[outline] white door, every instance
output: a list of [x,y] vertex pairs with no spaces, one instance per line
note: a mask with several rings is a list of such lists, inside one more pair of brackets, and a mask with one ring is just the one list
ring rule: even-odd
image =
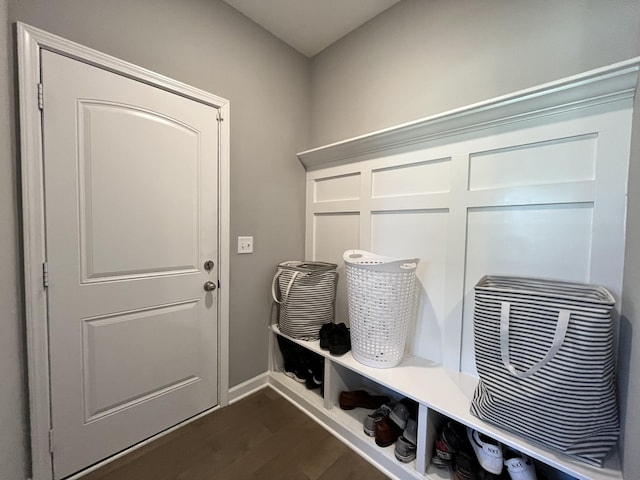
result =
[[[217,283],[217,197],[218,131],[215,108],[48,51],[42,51],[44,163],[45,176],[46,244],[49,278],[48,295],[54,478],[61,479],[217,404],[217,291],[204,291],[205,282]],[[212,269],[204,268],[207,260],[215,262]]]

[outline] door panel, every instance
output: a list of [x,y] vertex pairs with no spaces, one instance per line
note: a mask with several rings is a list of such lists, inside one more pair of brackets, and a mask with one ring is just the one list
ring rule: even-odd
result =
[[[84,397],[85,423],[109,414],[112,414],[130,406],[200,379],[195,375],[198,371],[197,301],[178,304],[88,319],[83,322],[83,347]],[[138,343],[139,338],[144,338],[148,341],[143,350]],[[114,357],[113,352],[119,353]],[[119,371],[117,376],[112,374]]]
[[[201,412],[217,404],[217,292],[204,292],[205,281],[217,281],[217,174],[218,133],[215,108],[200,103],[51,52],[41,52],[45,105],[43,117],[47,257],[50,281],[48,290],[54,478],[63,478]],[[216,266],[210,273],[202,267],[209,258]]]
[[[173,120],[154,113],[122,105],[91,102],[79,102],[79,120],[82,127],[79,133],[80,206],[84,281],[103,280],[116,276],[195,270],[199,255],[198,221],[199,217],[199,132]],[[166,224],[171,224],[173,228],[166,232]],[[138,132],[134,138],[127,132]],[[147,155],[152,147],[154,155]]]

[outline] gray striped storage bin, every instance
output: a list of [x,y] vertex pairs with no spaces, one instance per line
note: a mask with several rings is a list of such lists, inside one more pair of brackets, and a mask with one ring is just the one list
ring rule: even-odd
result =
[[480,379],[472,401],[471,413],[484,420],[510,430],[593,465],[601,466],[607,454],[617,441],[619,425],[615,388],[615,370],[611,313],[614,303],[613,297],[605,288],[582,284],[520,277],[485,276],[475,286],[474,333],[476,366]]
[[278,325],[281,332],[293,338],[304,340],[317,340],[319,336],[319,331],[322,325],[334,321],[337,278],[337,264],[322,262],[288,261],[279,264],[272,283],[272,297],[279,305]]

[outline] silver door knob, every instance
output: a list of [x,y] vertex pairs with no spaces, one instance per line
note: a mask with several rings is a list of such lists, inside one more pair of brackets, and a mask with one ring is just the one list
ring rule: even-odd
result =
[[213,281],[207,281],[204,285],[204,290],[209,292],[212,291],[216,290],[217,286],[216,285]]

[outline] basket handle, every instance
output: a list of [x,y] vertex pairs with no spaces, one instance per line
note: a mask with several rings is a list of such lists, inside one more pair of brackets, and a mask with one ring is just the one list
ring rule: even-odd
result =
[[373,254],[369,252],[361,250],[348,250],[344,252],[343,257],[345,264],[351,265],[361,269],[378,271],[394,273],[415,271],[420,260],[417,258],[403,259],[399,259]]
[[279,264],[277,268],[281,269],[295,271],[308,275],[329,272],[338,268],[336,264],[318,261],[287,261]]
[[559,309],[558,321],[551,346],[543,358],[524,372],[517,370],[515,366],[511,364],[509,350],[510,339],[509,332],[510,302],[501,302],[500,329],[500,341],[501,357],[504,365],[511,374],[519,378],[526,378],[532,375],[542,368],[553,358],[560,348],[566,335],[571,312],[564,309]]
[[294,282],[297,277],[301,272],[297,271],[294,271],[291,279],[288,284],[287,288],[281,300],[277,299],[276,288],[276,283],[278,278],[281,274],[283,270],[279,268],[273,278],[271,291],[273,300],[277,303],[281,304],[285,302],[288,296]]

